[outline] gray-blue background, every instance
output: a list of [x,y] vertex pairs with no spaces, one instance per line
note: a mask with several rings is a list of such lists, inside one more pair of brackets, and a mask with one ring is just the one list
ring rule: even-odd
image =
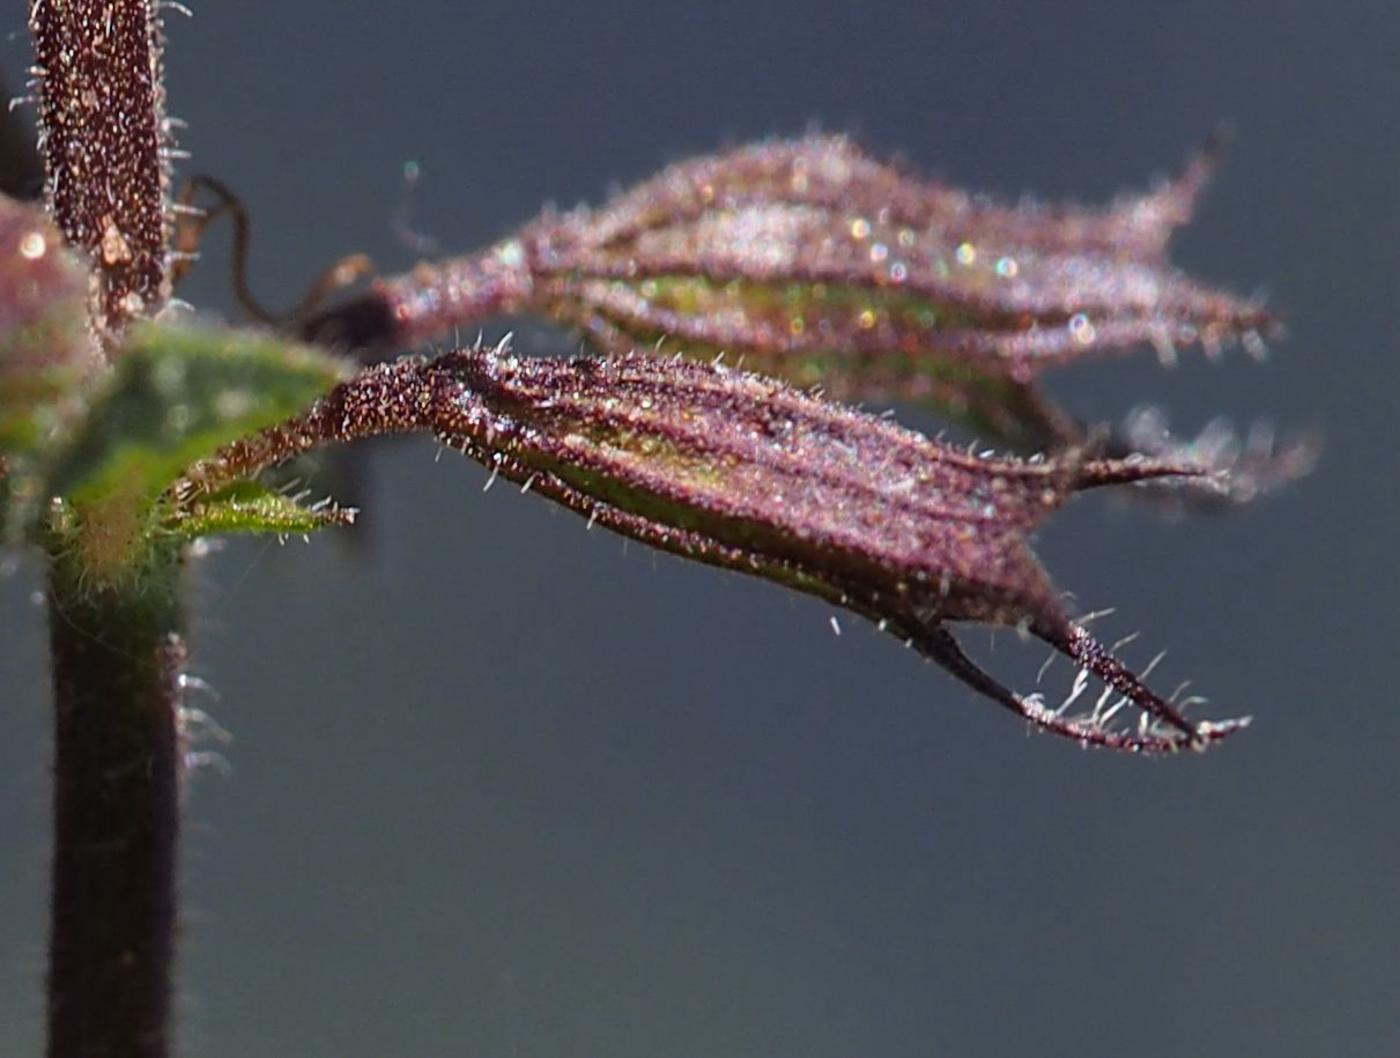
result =
[[[1100,199],[1172,168],[1219,118],[1236,122],[1236,152],[1174,255],[1186,268],[1244,291],[1266,285],[1292,325],[1270,364],[1189,362],[1169,375],[1148,356],[1055,378],[1056,390],[1083,412],[1116,416],[1143,397],[1165,402],[1191,430],[1219,411],[1327,429],[1325,463],[1301,488],[1234,517],[1174,524],[1091,497],[1059,515],[1039,539],[1048,567],[1088,607],[1118,605],[1109,631],[1144,630],[1134,660],[1171,646],[1162,682],[1189,675],[1221,712],[1254,712],[1254,730],[1210,757],[1156,763],[1094,755],[1038,737],[854,620],[833,637],[826,607],[761,584],[652,556],[504,487],[482,495],[483,472],[412,441],[373,450],[369,563],[348,562],[334,543],[231,546],[196,572],[195,668],[221,691],[233,777],[198,781],[189,806],[181,1023],[185,1054],[205,1057],[553,1056],[1380,1055],[1400,1053],[1397,1002],[1396,415],[1400,241],[1400,17],[1389,3],[694,3],[315,2],[240,4],[202,0],[192,23],[172,15],[168,89],[194,162],[239,188],[255,215],[253,282],[271,300],[289,301],[335,255],[366,248],[386,270],[410,263],[388,229],[405,160],[422,163],[416,221],[452,250],[499,237],[550,199],[572,205],[693,152],[820,123],[970,187]],[[41,621],[28,568],[0,585],[0,1053],[39,1054],[48,746]],[[222,233],[185,296],[227,311]],[[994,659],[1033,668],[1041,656],[1002,636]],[[557,333],[525,327],[522,346],[569,349]],[[22,31],[3,53],[12,72],[26,61]]]

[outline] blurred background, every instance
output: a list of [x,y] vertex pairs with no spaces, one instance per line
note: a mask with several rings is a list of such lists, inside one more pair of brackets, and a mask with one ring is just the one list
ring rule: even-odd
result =
[[[188,799],[180,1012],[181,1054],[203,1058],[404,1056],[726,1058],[953,1055],[1330,1056],[1400,1054],[1396,674],[1396,396],[1400,375],[1400,14],[1392,3],[1196,2],[656,4],[326,0],[254,5],[202,1],[191,20],[169,15],[168,90],[196,171],[213,173],[242,193],[253,215],[252,284],[267,301],[290,305],[326,263],[358,249],[392,272],[414,260],[391,231],[407,161],[422,167],[412,219],[449,251],[501,237],[548,202],[594,201],[678,158],[771,134],[837,129],[963,187],[1099,201],[1171,171],[1219,119],[1237,128],[1235,151],[1173,256],[1187,270],[1246,293],[1264,287],[1291,327],[1264,367],[1237,354],[1164,372],[1149,354],[1056,375],[1051,388],[1084,416],[1116,419],[1141,400],[1163,403],[1186,433],[1220,413],[1327,432],[1322,466],[1298,488],[1232,516],[1174,522],[1093,495],[1060,513],[1037,541],[1048,568],[1087,608],[1118,606],[1103,634],[1142,630],[1132,661],[1171,647],[1159,684],[1191,677],[1216,714],[1254,713],[1255,728],[1206,758],[1150,762],[1093,754],[1039,736],[852,618],[834,638],[826,605],[644,551],[505,486],[483,494],[484,472],[419,440],[372,446],[360,543],[231,544],[195,570],[194,667],[223,697],[208,709],[233,733],[229,776],[199,775]],[[49,740],[39,581],[28,565],[0,580],[0,1052],[41,1053]],[[233,318],[222,230],[181,295]],[[973,631],[968,645],[1002,671],[1034,674],[1041,650]],[[29,61],[18,3],[2,65],[12,76]],[[522,350],[570,352],[568,336],[525,325]]]

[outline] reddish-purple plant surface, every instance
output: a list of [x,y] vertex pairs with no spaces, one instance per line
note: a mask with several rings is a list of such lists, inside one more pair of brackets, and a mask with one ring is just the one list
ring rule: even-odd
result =
[[[1054,588],[1028,548],[1026,535],[1075,491],[1201,473],[1176,462],[1093,459],[1081,452],[1038,461],[1005,460],[963,453],[882,419],[831,404],[768,379],[716,365],[640,356],[564,361],[518,359],[499,350],[478,349],[386,364],[336,388],[303,417],[228,448],[188,477],[192,491],[213,489],[320,445],[391,432],[431,431],[500,475],[549,497],[600,525],[686,557],[775,580],[866,616],[980,691],[1046,730],[1095,745],[1152,753],[1203,747],[1244,725],[1244,721],[1194,723],[1143,685],[1066,613]],[[1045,640],[1122,696],[1080,715],[1004,689],[964,654],[946,626],[953,621],[1018,627]],[[1130,702],[1142,711],[1137,731],[1117,730],[1113,722]]]
[[[1120,432],[1072,420],[1037,385],[1046,370],[1147,345],[1166,361],[1196,345],[1212,355],[1234,342],[1257,354],[1278,326],[1260,305],[1190,279],[1165,262],[1170,233],[1188,219],[1217,151],[1203,150],[1174,182],[1099,209],[1033,204],[1001,206],[873,160],[842,136],[773,141],[679,164],[599,209],[547,214],[482,253],[416,268],[269,334],[174,326],[167,311],[176,253],[204,220],[168,199],[173,141],[163,108],[161,34],[153,0],[31,0],[46,213],[7,199],[0,210],[0,523],[5,545],[34,551],[47,566],[57,732],[54,889],[48,1014],[51,1058],[167,1054],[179,773],[193,715],[183,710],[183,571],[197,538],[222,533],[300,534],[349,522],[353,513],[328,503],[306,506],[270,484],[274,467],[311,450],[382,434],[423,432],[601,526],[680,556],[777,582],[861,615],[1037,728],[1088,745],[1148,754],[1210,747],[1248,722],[1188,717],[1189,700],[1154,692],[1076,619],[1029,548],[1028,535],[1076,492],[1111,486],[1191,507],[1241,504],[1307,470],[1311,444],[1178,443],[1147,418]],[[962,652],[953,625],[1007,626],[1051,644],[1080,670],[1069,696],[1057,703],[1009,689]],[[499,314],[534,314],[575,328],[598,355],[565,360],[517,358],[503,343],[359,368],[352,356],[416,347]],[[951,446],[837,401],[923,401],[1016,455],[999,456]],[[1104,687],[1091,705],[1078,704],[1091,679]]]
[[[1175,181],[1100,209],[1034,203],[1008,207],[930,182],[867,156],[846,137],[814,136],[794,141],[771,141],[680,163],[599,209],[549,213],[487,250],[377,282],[367,294],[311,318],[302,328],[308,338],[361,348],[390,349],[442,338],[503,313],[535,314],[572,326],[598,351],[612,356],[640,350],[704,360],[721,358],[843,401],[924,401],[989,441],[1028,454],[1082,447],[1095,435],[1052,403],[1037,384],[1043,373],[1069,363],[1149,345],[1171,365],[1179,347],[1197,346],[1213,357],[1235,342],[1259,357],[1279,325],[1260,304],[1196,282],[1164,263],[1169,235],[1187,219],[1222,147],[1217,135]],[[1172,483],[1199,504],[1246,500],[1293,479],[1311,465],[1311,444],[1300,439],[1277,450],[1266,444],[1209,463],[1230,476]],[[1202,449],[1178,445],[1138,422],[1136,429],[1096,439],[1105,453],[1177,456],[1201,464]]]

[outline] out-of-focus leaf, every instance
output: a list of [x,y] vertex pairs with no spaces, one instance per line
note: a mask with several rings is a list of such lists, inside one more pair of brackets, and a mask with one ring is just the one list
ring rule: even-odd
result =
[[321,529],[353,524],[356,512],[353,508],[342,508],[326,500],[306,506],[299,498],[276,492],[255,481],[243,480],[178,506],[163,519],[163,529],[188,539],[233,533],[287,536],[308,534]]
[[340,363],[323,354],[267,335],[143,324],[133,328],[107,386],[97,395],[72,444],[49,477],[49,492],[83,502],[118,493],[149,502],[173,482],[188,466],[239,437],[287,418],[305,407],[343,376]]
[[17,542],[20,525],[28,520],[42,498],[38,468],[46,449],[61,442],[62,429],[82,413],[86,388],[101,374],[104,365],[87,323],[87,276],[82,264],[65,248],[57,231],[41,209],[0,196],[0,544]]
[[62,239],[41,209],[0,196],[0,454],[18,458],[30,453],[49,438],[80,402],[78,388],[101,368],[101,360],[87,323],[87,275],[79,260],[63,246]]
[[[306,415],[232,446],[192,474],[193,488],[241,476],[320,444],[392,432],[428,429],[493,470],[611,529],[695,560],[775,581],[866,616],[983,693],[1042,728],[1087,743],[1146,753],[1203,747],[1237,729],[1241,722],[1195,723],[1147,687],[1065,612],[1058,593],[1029,549],[1028,535],[1052,511],[1078,490],[1199,473],[1185,463],[1095,459],[1078,452],[1040,461],[983,458],[949,448],[880,418],[847,409],[763,377],[679,359],[635,357],[562,361],[515,358],[479,350],[383,365],[332,391]],[[1069,710],[1082,685],[1058,709],[1004,687],[965,656],[948,628],[958,621],[1015,627],[1046,641],[1104,682],[1108,691],[1088,713]],[[1137,728],[1123,728],[1128,705],[1141,711]]]

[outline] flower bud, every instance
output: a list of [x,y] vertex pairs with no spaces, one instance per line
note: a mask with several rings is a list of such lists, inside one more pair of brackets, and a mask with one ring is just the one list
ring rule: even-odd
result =
[[[971,685],[1046,730],[1088,743],[1140,752],[1200,748],[1240,727],[1240,722],[1194,724],[1140,681],[1066,613],[1052,584],[1029,548],[1027,535],[1074,492],[1197,472],[1189,465],[1166,462],[1094,460],[1070,453],[1054,460],[1022,461],[981,457],[942,445],[890,422],[809,396],[772,380],[714,365],[648,357],[559,360],[521,359],[478,351],[444,355],[423,368],[427,417],[442,442],[461,448],[497,473],[627,536],[692,559],[773,580],[867,617]],[[1096,712],[1072,716],[1004,688],[965,656],[947,626],[958,621],[1010,626],[1043,639],[1104,682],[1107,691]],[[1129,703],[1141,711],[1137,730],[1124,730],[1111,720]]]
[[[332,390],[305,415],[229,446],[192,472],[180,494],[194,498],[322,444],[427,429],[503,477],[617,532],[696,561],[768,579],[864,616],[987,696],[1043,729],[1080,741],[1139,753],[1204,747],[1244,725],[1188,721],[1173,701],[1160,698],[1069,616],[1027,542],[1030,533],[1072,494],[1089,488],[1200,474],[1196,466],[1172,460],[1099,460],[1079,451],[1027,461],[979,456],[938,443],[880,417],[849,409],[764,377],[679,358],[519,359],[499,351],[476,349],[381,365]],[[1040,638],[1070,657],[1083,674],[1064,703],[1052,710],[1039,695],[1019,695],[1002,685],[965,655],[948,627],[960,621],[1007,626]],[[1070,713],[1092,673],[1106,688],[1089,712]],[[1122,727],[1128,705],[1139,711],[1136,729]]]
[[[310,324],[310,335],[398,345],[415,345],[499,314],[539,314],[573,327],[604,354],[678,352],[692,359],[726,358],[754,370],[850,401],[916,400],[931,404],[987,441],[1026,453],[1084,446],[1093,433],[1055,406],[1037,387],[1044,370],[1148,343],[1173,362],[1178,348],[1198,344],[1211,356],[1235,340],[1257,352],[1277,325],[1258,304],[1194,280],[1163,263],[1171,231],[1186,221],[1219,151],[1203,150],[1176,181],[1101,209],[1031,203],[1007,206],[926,181],[867,156],[844,137],[814,136],[792,141],[772,141],[679,163],[600,208],[546,214],[511,238],[477,255],[420,266],[407,276],[379,283],[372,295]],[[1312,463],[1312,443],[1305,440],[1228,468],[1238,475],[1229,488],[1200,479],[1173,491],[1213,503],[1242,501],[1293,479]],[[1127,437],[1118,433],[1104,451],[1131,452]]]

